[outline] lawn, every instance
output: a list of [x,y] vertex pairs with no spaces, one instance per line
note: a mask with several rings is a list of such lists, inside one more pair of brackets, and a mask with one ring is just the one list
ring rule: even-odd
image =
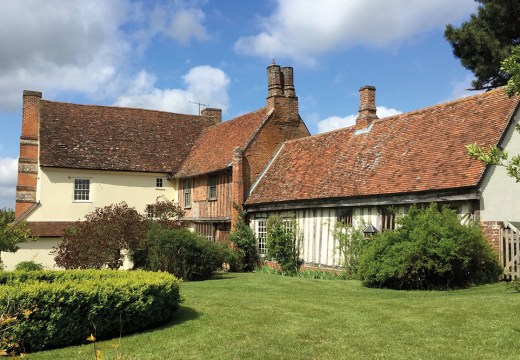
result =
[[[185,300],[174,321],[160,328],[122,338],[120,350],[124,359],[392,359],[518,359],[520,355],[520,295],[509,292],[503,283],[456,291],[399,291],[365,288],[357,281],[313,280],[258,273],[248,274],[226,274],[215,280],[182,284],[181,290]],[[31,354],[28,359],[94,359],[93,345],[85,345]],[[113,359],[116,351],[108,349],[119,339],[97,343],[104,351],[104,359]]]

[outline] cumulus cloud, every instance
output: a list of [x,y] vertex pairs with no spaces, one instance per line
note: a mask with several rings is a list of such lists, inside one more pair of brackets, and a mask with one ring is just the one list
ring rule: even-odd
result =
[[142,70],[134,80],[127,93],[117,99],[115,105],[119,106],[145,108],[184,113],[190,113],[194,114],[198,113],[198,107],[188,101],[194,101],[202,103],[212,107],[220,108],[225,112],[229,106],[228,86],[230,81],[228,75],[220,69],[207,65],[194,67],[188,71],[182,78],[186,86],[184,89],[159,89],[154,86],[157,78]]
[[255,35],[239,38],[234,47],[238,53],[263,56],[267,58],[278,57],[288,57],[304,62],[312,62],[317,55],[324,52],[361,44],[371,46],[389,46],[415,37],[420,34],[435,28],[443,28],[448,23],[454,22],[466,17],[477,7],[473,0],[433,0],[429,1],[417,0],[348,0],[321,0],[318,5],[315,0],[277,0],[276,10],[268,18],[262,18],[260,25],[262,31]]
[[25,0],[23,1],[3,1],[0,16],[0,93],[0,107],[9,110],[18,110],[23,89],[41,90],[50,92],[62,90],[94,94],[106,87],[107,83],[114,80],[118,67],[130,48],[118,28],[125,22],[129,5],[126,0],[105,1],[101,0],[77,1],[61,0],[51,1]]
[[98,99],[112,98],[114,93],[119,93],[135,75],[131,73],[132,51],[144,51],[154,36],[161,35],[187,45],[192,39],[203,40],[209,38],[203,24],[205,16],[193,1],[188,2],[180,0],[157,5],[149,11],[142,3],[126,0],[55,0],[51,1],[31,0],[3,0],[0,16],[0,110],[15,111],[21,107],[21,94],[24,89],[43,91],[48,98],[59,92],[79,93]]
[[17,180],[18,158],[11,158],[5,157],[0,159],[0,208],[8,207],[9,208],[14,208],[15,202],[16,184]]
[[[329,117],[318,122],[317,126],[318,128],[318,133],[321,133],[338,129],[354,125],[358,114],[353,114],[345,117],[333,116]],[[402,112],[398,110],[381,106],[376,107],[378,118],[383,118],[395,115],[401,114]]]

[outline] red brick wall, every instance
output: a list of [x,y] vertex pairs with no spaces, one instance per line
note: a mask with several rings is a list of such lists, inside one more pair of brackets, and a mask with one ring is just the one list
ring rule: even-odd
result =
[[481,221],[480,224],[481,228],[484,233],[486,238],[493,249],[498,254],[499,251],[501,231],[504,227],[504,223],[500,221]]
[[18,170],[18,178],[16,198],[16,207],[15,212],[17,217],[24,213],[28,209],[36,202],[37,177],[38,171],[39,124],[40,108],[40,102],[42,95],[40,92],[24,91],[23,98],[22,131],[20,142],[20,154]]

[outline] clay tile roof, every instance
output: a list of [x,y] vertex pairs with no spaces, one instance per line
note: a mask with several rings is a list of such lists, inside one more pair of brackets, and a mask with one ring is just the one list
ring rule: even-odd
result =
[[467,155],[465,145],[471,143],[487,146],[497,144],[511,119],[519,101],[518,97],[509,99],[501,88],[486,93],[375,121],[369,133],[355,135],[355,128],[351,127],[302,139],[286,142],[281,151],[247,200],[246,205],[303,200],[404,193],[476,187],[486,167]]
[[71,227],[75,225],[75,222],[28,222],[28,227],[32,236],[45,237],[62,237],[66,229]]
[[40,162],[42,166],[71,168],[155,172],[172,172],[177,170],[204,128],[212,125],[203,117],[149,110],[103,106],[71,104],[42,100],[40,111]]
[[238,147],[245,148],[249,142],[259,129],[269,114],[266,108],[260,109],[240,116],[225,122],[213,126],[204,131],[183,164],[180,170],[175,176],[180,178],[193,176],[208,173],[227,168],[233,159],[233,148]]

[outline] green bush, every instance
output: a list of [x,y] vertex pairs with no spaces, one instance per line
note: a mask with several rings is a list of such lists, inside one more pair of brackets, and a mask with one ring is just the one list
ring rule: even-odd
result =
[[20,271],[36,271],[43,270],[44,268],[42,264],[34,262],[35,261],[22,261],[15,266],[15,270]]
[[266,234],[267,256],[272,259],[276,260],[282,272],[287,273],[294,273],[298,271],[300,263],[299,254],[300,256],[299,249],[297,224],[295,219],[283,219],[274,215],[268,216],[266,227]]
[[246,224],[244,220],[245,215],[245,211],[234,204],[238,214],[235,226],[228,236],[228,240],[234,244],[234,253],[230,255],[234,258],[231,260],[238,260],[233,257],[237,256],[239,257],[238,261],[235,261],[236,267],[233,271],[245,271],[247,272],[252,271],[259,265],[260,261],[257,244],[257,240],[251,227]]
[[395,231],[385,231],[372,238],[369,245],[360,260],[360,276],[366,286],[385,287],[397,289],[439,289],[462,288],[472,285],[497,281],[501,269],[497,263],[495,255],[478,227],[461,225],[455,213],[446,207],[439,211],[435,204],[423,209],[412,206],[407,214],[397,219],[398,227]]
[[166,229],[156,232],[149,232],[147,240],[147,269],[155,271],[166,271],[184,280],[204,280],[210,278],[216,270],[218,270],[224,261],[222,250],[217,244],[209,241],[205,238],[186,229]]
[[16,304],[17,308],[32,311],[29,316],[21,317],[5,332],[4,337],[17,339],[26,352],[36,351],[85,342],[86,338],[92,333],[93,324],[96,328],[96,337],[100,339],[112,337],[147,329],[170,320],[181,301],[179,290],[179,280],[167,273],[151,273],[140,271],[128,272],[104,270],[62,271],[0,272],[0,309],[7,308],[9,304]]
[[360,228],[353,228],[352,226],[348,225],[341,221],[338,221],[335,225],[332,234],[334,239],[338,245],[335,250],[340,254],[340,263],[346,277],[351,278],[358,278],[359,260],[362,254],[368,245],[369,240],[363,233]]

